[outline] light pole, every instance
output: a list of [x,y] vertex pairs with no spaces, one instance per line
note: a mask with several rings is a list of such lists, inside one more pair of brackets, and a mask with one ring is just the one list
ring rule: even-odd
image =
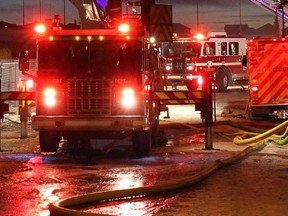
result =
[[62,0],[64,1],[64,26],[66,23],[66,0]]
[[199,13],[198,0],[196,0],[196,8],[197,12],[196,10],[197,18],[197,34],[199,31]]
[[285,20],[284,17],[285,19],[284,14],[284,6],[286,5],[283,5],[281,9],[282,13],[282,38],[285,38]]
[[22,10],[23,8],[22,13],[22,17],[23,25],[24,27],[25,21],[25,4],[24,0],[23,1],[23,6]]
[[240,28],[239,26],[240,33],[239,33],[241,37],[242,33],[242,0],[239,0],[240,4],[240,15],[239,13],[240,21]]
[[42,21],[42,13],[41,8],[42,10],[41,1],[42,0],[39,0],[39,5],[40,9],[39,7],[40,17],[40,21]]

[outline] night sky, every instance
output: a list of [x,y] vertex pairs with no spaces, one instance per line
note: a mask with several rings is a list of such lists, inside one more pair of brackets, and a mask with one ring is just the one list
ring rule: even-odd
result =
[[[274,16],[262,8],[256,5],[249,0],[198,0],[199,28],[204,31],[208,30],[211,31],[224,31],[224,25],[231,24],[240,24],[240,19],[242,24],[247,24],[251,27],[257,28],[268,23],[273,24],[274,20]],[[53,18],[54,14],[64,15],[64,1],[65,1],[66,14],[65,18],[66,24],[74,22],[74,20],[79,20],[78,12],[68,0],[9,0],[7,1],[0,1],[0,21],[5,21],[11,23],[15,23],[19,25],[26,24],[33,22],[39,22],[41,17],[42,21],[48,18]],[[197,22],[197,10],[196,4],[197,0],[156,0],[156,3],[173,5],[173,22],[181,23],[195,29]],[[97,0],[101,4],[105,4],[106,0]],[[24,3],[24,21],[23,18],[23,1]],[[242,6],[240,14],[240,2]],[[64,18],[62,20],[63,23]]]

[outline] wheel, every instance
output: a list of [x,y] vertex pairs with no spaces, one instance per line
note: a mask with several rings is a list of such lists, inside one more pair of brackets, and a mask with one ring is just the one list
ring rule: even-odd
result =
[[77,139],[73,137],[74,138],[69,137],[67,140],[67,147],[66,151],[70,153],[74,153],[73,154],[77,153],[78,149],[78,139]]
[[229,83],[229,74],[228,72],[224,70],[221,70],[216,73],[216,84],[215,82],[217,89],[217,91],[220,92],[225,92],[227,90]]
[[59,133],[58,132],[44,131],[39,131],[39,139],[40,147],[42,152],[56,152],[58,150],[59,144],[61,137]]
[[147,130],[143,131],[135,131],[132,133],[132,137],[133,147],[136,154],[141,156],[146,155],[150,152],[152,143],[152,139],[151,130]]

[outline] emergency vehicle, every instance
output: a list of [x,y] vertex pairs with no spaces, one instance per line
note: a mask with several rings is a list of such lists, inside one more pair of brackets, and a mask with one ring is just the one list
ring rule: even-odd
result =
[[205,75],[209,74],[213,75],[217,90],[221,92],[226,91],[229,85],[234,85],[236,84],[243,85],[248,83],[248,76],[246,68],[242,63],[242,62],[247,60],[246,53],[246,39],[243,37],[227,37],[226,32],[210,32],[206,38],[201,33],[192,38],[187,38],[175,37],[173,43],[166,43],[163,53],[165,60],[163,65],[165,78],[169,83],[184,84],[186,85],[188,89],[192,90],[197,88],[197,80],[200,75]]
[[250,86],[250,91],[249,104],[252,116],[264,116],[272,115],[278,118],[288,118],[288,38],[267,38],[265,39],[252,39],[247,41],[248,55],[248,70]]
[[[57,17],[51,26],[39,25],[35,27],[37,42],[37,56],[38,68],[36,82],[36,113],[32,118],[32,128],[39,131],[39,141],[42,152],[53,152],[57,151],[61,139],[67,140],[67,145],[73,148],[84,147],[94,139],[121,139],[127,135],[131,135],[135,152],[139,154],[146,154],[150,151],[154,131],[156,130],[158,118],[160,113],[159,107],[152,100],[152,91],[164,89],[156,76],[159,72],[159,55],[155,54],[142,25],[136,20],[118,21],[118,28],[107,26],[99,28],[63,30]],[[20,54],[19,66],[23,72],[29,67],[29,59],[27,51]],[[78,0],[80,7],[84,6]]]

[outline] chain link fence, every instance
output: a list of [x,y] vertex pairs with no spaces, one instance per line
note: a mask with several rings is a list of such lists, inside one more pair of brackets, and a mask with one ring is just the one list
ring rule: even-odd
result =
[[[18,68],[18,59],[4,59],[0,60],[0,71],[1,87],[1,91],[19,91],[19,82],[20,78],[23,79],[25,78],[21,73]],[[31,61],[30,59],[30,69],[27,73],[34,75],[36,75],[37,68],[36,65],[36,60],[32,59]]]

